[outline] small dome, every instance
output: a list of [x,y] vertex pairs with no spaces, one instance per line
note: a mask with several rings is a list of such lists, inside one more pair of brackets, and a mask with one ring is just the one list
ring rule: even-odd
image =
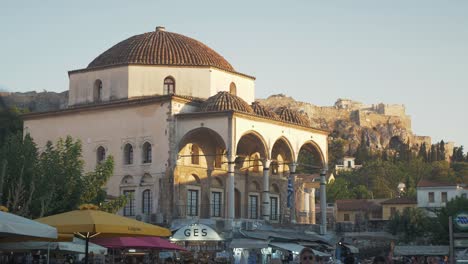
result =
[[276,110],[276,112],[280,118],[281,119],[287,122],[294,123],[304,126],[310,126],[310,121],[307,115],[294,110],[292,110],[286,107],[281,107]]
[[225,91],[221,91],[215,95],[208,98],[201,106],[201,111],[205,112],[233,110],[246,113],[255,113],[252,109],[244,100],[237,96],[231,94]]
[[234,72],[235,70],[230,63],[215,51],[204,44],[194,39],[175,33],[165,31],[165,27],[157,27],[155,31],[134,36],[120,42],[115,45],[97,57],[88,65],[88,69],[93,68],[118,65],[134,64],[141,65],[163,65],[186,66],[212,66],[224,70]]
[[252,108],[255,113],[260,116],[266,117],[268,118],[279,119],[279,116],[275,113],[273,111],[269,110],[262,105],[258,102],[257,101],[252,103]]

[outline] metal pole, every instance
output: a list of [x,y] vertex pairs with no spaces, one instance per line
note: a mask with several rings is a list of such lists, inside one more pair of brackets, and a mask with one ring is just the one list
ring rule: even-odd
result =
[[49,264],[50,258],[50,243],[52,242],[48,242],[47,255],[47,264]]
[[326,174],[328,169],[326,165],[325,166],[321,172],[320,177],[320,198],[321,218],[321,223],[320,234],[324,236],[327,232],[327,218],[326,220],[327,215],[327,211],[326,192]]
[[2,166],[2,168],[0,176],[0,204],[2,203],[3,199],[3,184],[6,172],[7,165],[8,161],[5,159],[3,159]]
[[453,225],[452,216],[449,216],[449,252],[449,262],[450,264],[454,264],[454,249],[453,232]]
[[89,243],[89,236],[86,236],[85,253],[85,264],[88,264],[89,262],[88,257],[88,253],[89,247],[88,249]]
[[294,163],[290,165],[290,176],[292,184],[292,189],[291,208],[291,223],[295,224],[296,222],[296,201],[295,182],[296,170],[297,164]]

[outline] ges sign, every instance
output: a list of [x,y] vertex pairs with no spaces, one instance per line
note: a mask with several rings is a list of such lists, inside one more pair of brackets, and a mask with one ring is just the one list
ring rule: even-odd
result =
[[205,228],[200,229],[198,228],[194,228],[192,229],[188,228],[184,230],[184,235],[187,237],[191,237],[193,233],[194,238],[195,237],[206,237],[208,234],[208,230]]

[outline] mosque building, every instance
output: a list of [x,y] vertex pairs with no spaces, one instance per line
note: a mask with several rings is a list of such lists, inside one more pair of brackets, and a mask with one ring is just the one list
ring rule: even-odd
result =
[[204,220],[214,227],[230,227],[240,221],[259,221],[282,224],[291,222],[315,223],[315,219],[300,213],[315,211],[315,201],[308,202],[310,190],[296,193],[294,215],[288,207],[288,178],[296,173],[297,164],[302,155],[312,155],[318,169],[323,168],[327,162],[327,131],[311,127],[309,119],[305,114],[287,108],[269,109],[255,101],[255,77],[237,71],[228,61],[215,51],[197,40],[157,27],[155,31],[133,36],[118,43],[95,58],[86,68],[69,71],[69,103],[66,109],[24,115],[24,131],[31,134],[38,146],[43,147],[49,139],[53,142],[68,135],[81,140],[85,171],[91,171],[110,154],[115,160],[114,174],[105,187],[109,195],[132,194],[126,206],[119,213],[123,215],[152,223],[172,225]]

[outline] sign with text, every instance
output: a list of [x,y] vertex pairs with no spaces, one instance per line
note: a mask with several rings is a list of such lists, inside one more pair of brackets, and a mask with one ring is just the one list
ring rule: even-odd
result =
[[223,240],[215,230],[210,227],[206,225],[200,224],[191,224],[181,228],[172,236],[171,240],[174,241],[219,241]]

